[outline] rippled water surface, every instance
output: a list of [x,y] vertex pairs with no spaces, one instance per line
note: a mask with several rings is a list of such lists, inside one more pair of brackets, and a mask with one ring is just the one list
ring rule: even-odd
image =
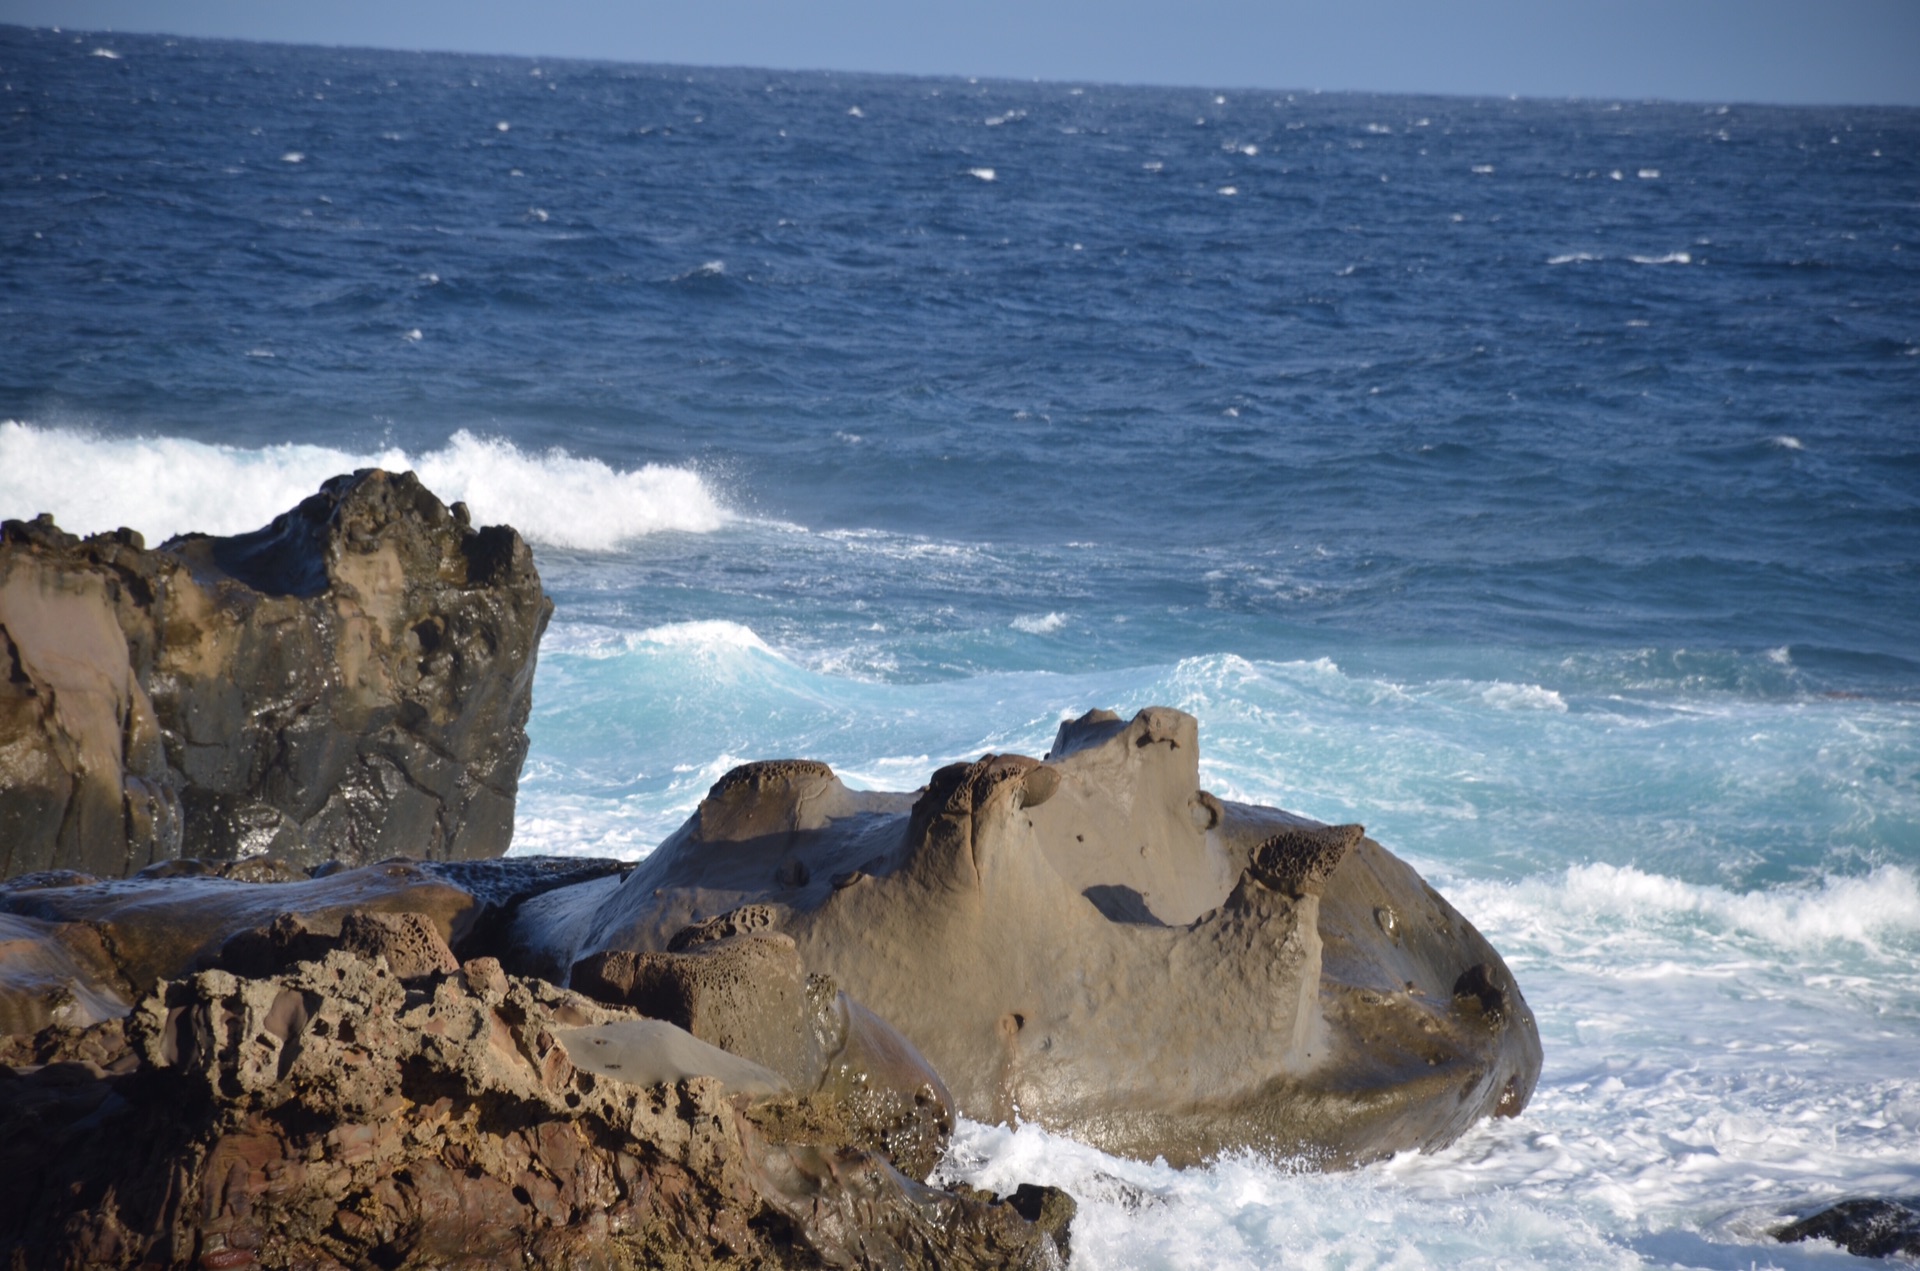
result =
[[995,749],[1040,753],[1064,714],[1165,702],[1197,714],[1210,789],[1362,823],[1424,871],[1505,952],[1541,1022],[1547,1067],[1529,1111],[1438,1152],[1326,1177],[1249,1157],[1187,1172],[1107,1158],[1035,1127],[968,1126],[947,1170],[979,1182],[1059,1181],[1081,1198],[1076,1266],[1842,1266],[1830,1246],[1773,1246],[1766,1227],[1836,1195],[1920,1193],[1920,111],[1353,96],[834,76],[275,47],[0,29],[0,515],[53,511],[69,529],[248,530],[348,467],[413,466],[440,493],[527,533],[559,609],[542,653],[515,850],[642,856],[739,760],[804,753],[863,785],[912,789],[934,765]]

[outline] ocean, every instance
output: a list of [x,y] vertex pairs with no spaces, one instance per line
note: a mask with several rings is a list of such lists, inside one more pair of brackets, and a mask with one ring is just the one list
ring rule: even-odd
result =
[[914,789],[935,766],[997,750],[1042,754],[1063,716],[1166,703],[1200,718],[1203,780],[1218,794],[1366,827],[1438,886],[1504,953],[1539,1020],[1547,1059],[1532,1106],[1443,1150],[1330,1176],[1251,1156],[1185,1171],[1109,1158],[1036,1126],[964,1126],[946,1171],[984,1186],[1055,1182],[1079,1197],[1074,1267],[1866,1267],[1828,1245],[1777,1246],[1766,1228],[1839,1196],[1920,1194],[1920,110],[1346,95],[862,76],[290,47],[0,27],[0,516],[53,512],[68,530],[247,531],[352,467],[413,467],[439,495],[524,532],[558,608],[540,658],[514,852],[643,857],[736,762],[813,756],[859,786]]

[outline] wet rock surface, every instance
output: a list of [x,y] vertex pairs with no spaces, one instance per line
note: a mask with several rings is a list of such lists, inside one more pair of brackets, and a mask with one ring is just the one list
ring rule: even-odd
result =
[[472,528],[461,505],[445,507],[413,475],[369,470],[338,478],[264,529],[235,537],[184,535],[149,551],[131,530],[76,539],[43,518],[0,526],[0,878],[60,868],[117,878],[183,855],[225,862],[266,854],[304,865],[336,857],[357,865],[401,853],[435,860],[498,857],[509,844],[538,641],[551,611],[526,544],[510,527]]
[[1842,1201],[1796,1222],[1778,1227],[1771,1234],[1783,1244],[1818,1239],[1826,1240],[1860,1257],[1896,1257],[1920,1260],[1920,1198],[1897,1199],[1863,1198]]
[[[691,933],[682,950],[657,959],[606,959],[595,997],[510,973],[476,949],[496,930],[474,914],[510,910],[551,885],[592,875],[594,863],[504,862],[458,870],[464,888],[398,860],[300,882],[240,883],[183,863],[166,877],[105,882],[42,876],[1,892],[0,976],[96,995],[90,1009],[38,1017],[0,997],[0,1129],[0,1242],[14,1266],[1060,1267],[1073,1202],[1053,1190],[1026,1188],[1007,1201],[923,1184],[945,1146],[953,1115],[940,1079],[900,1035],[799,961],[792,941],[779,935]],[[192,928],[175,939],[138,938],[148,926]],[[113,961],[121,943],[140,952],[127,966]]]
[[1537,1081],[1541,1055],[1533,1017],[1499,954],[1416,873],[1353,826],[1324,826],[1274,809],[1227,803],[1198,788],[1198,724],[1179,711],[1150,707],[1129,720],[1101,711],[1064,724],[1046,761],[1003,754],[942,769],[915,795],[850,791],[818,762],[748,764],[722,778],[687,823],[622,881],[606,879],[532,898],[517,910],[509,957],[519,968],[583,983],[625,958],[643,963],[698,938],[784,934],[800,957],[897,1028],[943,1076],[960,1112],[982,1121],[1032,1120],[1116,1153],[1186,1164],[1241,1147],[1335,1166],[1451,1141],[1482,1116],[1518,1114]]

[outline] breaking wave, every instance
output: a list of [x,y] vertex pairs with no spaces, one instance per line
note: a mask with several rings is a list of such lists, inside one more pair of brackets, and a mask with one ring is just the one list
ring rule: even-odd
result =
[[328,477],[366,467],[414,471],[442,500],[467,502],[477,523],[509,523],[535,543],[581,550],[608,550],[645,535],[668,531],[709,532],[734,518],[700,473],[689,468],[651,464],[628,471],[556,448],[541,453],[460,430],[438,449],[410,455],[397,447],[370,454],[296,443],[248,449],[171,437],[107,437],[76,430],[0,421],[0,515],[25,518],[47,511],[69,532],[92,533],[128,525],[155,541],[192,530],[226,535],[256,529],[309,495]]

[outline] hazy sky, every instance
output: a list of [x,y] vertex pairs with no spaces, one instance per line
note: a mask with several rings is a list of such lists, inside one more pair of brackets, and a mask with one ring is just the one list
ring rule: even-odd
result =
[[636,61],[1248,87],[1786,102],[1920,104],[1920,0],[1353,0],[1310,4],[1281,0],[510,0],[0,0],[0,22],[315,43],[583,57]]

